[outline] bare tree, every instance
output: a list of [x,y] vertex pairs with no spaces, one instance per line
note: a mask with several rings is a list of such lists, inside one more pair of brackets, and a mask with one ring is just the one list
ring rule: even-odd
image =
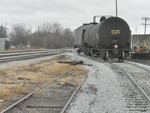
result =
[[23,46],[27,46],[31,33],[31,28],[27,28],[24,24],[15,24],[14,26],[13,24],[10,35],[10,39],[11,45],[18,46],[16,47]]
[[5,26],[1,25],[0,28],[0,38],[6,38],[7,36],[7,28]]
[[67,28],[63,30],[64,38],[66,39],[64,39],[66,43],[65,46],[68,47],[73,47],[74,43],[74,36],[72,31],[68,28]]
[[32,46],[33,47],[38,47],[42,48],[40,47],[49,48],[57,48],[72,47],[73,45],[73,32],[68,28],[64,29],[61,24],[60,24],[56,22],[57,23],[44,23],[43,25],[39,26],[38,25],[38,30],[36,31],[32,34],[32,38],[30,43]]

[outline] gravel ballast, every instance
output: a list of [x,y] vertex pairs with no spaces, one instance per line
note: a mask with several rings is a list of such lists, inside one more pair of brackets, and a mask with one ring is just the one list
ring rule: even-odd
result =
[[[126,104],[123,96],[121,87],[119,85],[116,75],[118,73],[113,72],[113,71],[109,66],[110,64],[101,60],[97,61],[92,60],[84,56],[85,55],[81,56],[75,53],[63,53],[65,54],[61,54],[61,55],[65,55],[74,59],[77,61],[83,61],[85,65],[83,66],[89,71],[88,76],[88,77],[85,82],[82,86],[80,90],[76,96],[73,100],[68,108],[66,113],[131,113],[126,106]],[[49,57],[35,59],[29,60],[12,62],[3,64],[2,63],[0,69],[5,69],[13,67],[17,65],[18,66],[20,66],[32,64],[37,64],[41,62],[42,61],[48,60],[60,55],[57,55]],[[145,67],[149,70],[150,68],[149,66],[146,66],[141,64],[135,63],[131,63],[134,64]],[[131,70],[131,72],[133,68],[134,69],[133,67]],[[94,59],[94,57],[91,58]]]
[[83,85],[80,91],[77,95],[73,101],[70,105],[69,110],[68,108],[67,113],[128,113],[128,111],[126,107],[125,102],[123,98],[122,92],[120,88],[116,77],[113,71],[103,63],[98,62],[88,59],[87,58],[72,54],[66,54],[76,59],[77,60],[81,60],[85,63],[94,65],[92,66],[85,66],[86,69],[89,70],[88,78],[87,79]]

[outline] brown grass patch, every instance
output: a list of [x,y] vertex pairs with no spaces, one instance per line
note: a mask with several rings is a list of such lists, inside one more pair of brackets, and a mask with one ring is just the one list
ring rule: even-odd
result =
[[86,70],[85,69],[85,68],[80,65],[76,65],[78,66],[75,66],[74,70],[68,73],[66,76],[59,80],[60,83],[61,81],[61,84],[68,83],[70,83],[76,85],[80,85],[80,84],[86,77],[88,71]]
[[[0,99],[5,100],[10,100],[11,99],[13,95],[10,89],[4,89],[0,88],[2,89],[0,95]],[[11,95],[10,96],[10,94],[11,94]]]
[[30,92],[30,90],[25,87],[18,86],[17,88],[16,86],[14,92],[17,94],[25,94]]
[[[68,70],[72,68],[74,68],[74,70],[70,72],[64,77],[57,82],[59,82],[63,84],[68,83],[75,85],[79,85],[84,79],[86,76],[87,72],[82,65],[78,65],[74,66],[69,64],[62,63],[58,63],[59,60],[63,61],[70,62],[73,60],[69,58],[63,58],[63,56],[55,58],[55,59],[42,62],[36,64],[32,64],[24,66],[20,66],[20,67],[15,66],[9,70],[10,69],[4,70],[0,70],[0,79],[1,83],[0,84],[1,93],[0,94],[0,99],[5,100],[10,100],[17,95],[24,94],[29,92],[37,87],[42,84],[44,84],[52,80],[53,80],[54,77],[62,74]],[[43,93],[44,92],[38,91],[36,94],[42,95]],[[3,106],[0,102],[0,110]]]
[[38,90],[40,91],[38,91],[34,94],[39,95],[43,95],[44,93],[45,92]]
[[0,103],[0,109],[3,109],[3,103]]
[[34,64],[29,64],[31,65],[23,66],[20,68],[20,71],[23,71],[24,73],[24,71],[37,72],[41,69],[40,68],[39,66]]
[[3,70],[0,71],[0,76],[5,76],[7,73]]
[[32,72],[26,72],[26,74],[22,76],[23,75],[18,75],[13,78],[20,79],[21,77],[21,80],[26,81],[31,81],[35,83],[36,84],[40,83],[44,83],[53,79],[53,78],[50,77],[41,73],[36,73],[36,74]]
[[44,69],[44,71],[46,74],[50,74],[59,75],[63,73],[72,68],[73,67],[67,64],[62,64],[56,63],[54,64],[53,65],[53,66],[46,69]]
[[21,85],[14,85],[12,84],[8,85],[10,84],[5,85],[7,84],[3,85],[5,84],[0,84],[1,87],[0,88],[1,88],[0,99],[5,100],[11,100],[13,96],[15,96],[17,94],[22,94],[29,93],[30,90],[25,87],[24,87]]

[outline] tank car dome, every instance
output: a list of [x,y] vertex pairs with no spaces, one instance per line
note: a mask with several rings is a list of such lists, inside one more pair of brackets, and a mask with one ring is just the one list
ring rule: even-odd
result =
[[105,19],[106,21],[106,17],[104,16],[103,16],[100,18],[100,22],[104,21]]

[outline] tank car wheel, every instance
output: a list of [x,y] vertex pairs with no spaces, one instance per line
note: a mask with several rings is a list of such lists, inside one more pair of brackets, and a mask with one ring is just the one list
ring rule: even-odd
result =
[[88,49],[86,53],[87,56],[92,56],[92,50]]
[[109,58],[108,54],[108,51],[106,51],[106,61],[108,61],[108,56]]
[[103,56],[104,61],[108,61],[108,56],[109,58],[108,53],[108,51],[106,51],[104,57]]
[[84,53],[87,57],[88,55],[88,51],[86,50],[85,49]]
[[122,52],[122,62],[124,62],[125,56],[125,54],[123,50]]
[[119,56],[119,62],[124,62],[125,56],[125,55],[124,51],[122,51]]
[[77,49],[77,53],[79,53],[80,55],[81,51],[80,49],[79,49]]
[[88,51],[88,56],[92,56],[91,51]]
[[92,56],[93,52],[91,48],[90,52],[90,56]]

